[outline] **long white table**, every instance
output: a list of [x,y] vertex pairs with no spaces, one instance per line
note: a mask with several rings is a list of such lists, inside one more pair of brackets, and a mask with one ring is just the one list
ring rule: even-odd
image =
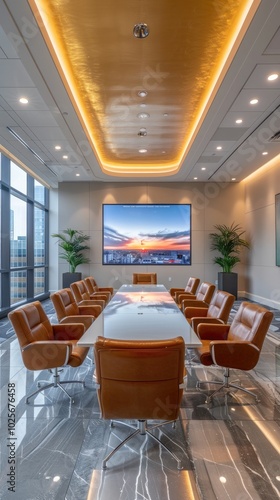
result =
[[162,285],[122,285],[121,287],[111,300],[104,310],[80,339],[77,345],[84,346],[92,346],[98,336],[102,336],[114,339],[135,340],[162,340],[179,336],[183,337],[185,341],[186,347],[193,348],[201,346],[201,342],[176,304],[165,287]]

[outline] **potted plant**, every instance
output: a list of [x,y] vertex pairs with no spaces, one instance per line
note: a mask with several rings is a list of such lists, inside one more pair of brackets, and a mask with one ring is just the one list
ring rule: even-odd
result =
[[59,257],[67,261],[69,265],[69,272],[63,273],[63,288],[66,288],[70,286],[70,284],[81,279],[82,278],[82,274],[76,271],[77,266],[90,262],[90,259],[84,256],[83,252],[89,249],[89,247],[86,243],[90,238],[90,236],[86,235],[81,232],[77,230],[68,228],[68,229],[62,231],[62,233],[52,234],[52,237],[58,238],[58,245],[61,250]]
[[218,251],[220,255],[214,257],[213,261],[222,268],[222,272],[218,272],[218,288],[233,294],[237,299],[238,281],[238,277],[237,273],[232,272],[233,267],[241,261],[239,255],[242,247],[249,248],[250,246],[249,242],[242,237],[245,232],[239,225],[232,223],[231,226],[223,225],[216,225],[214,226],[217,232],[210,233],[211,245],[211,250]]

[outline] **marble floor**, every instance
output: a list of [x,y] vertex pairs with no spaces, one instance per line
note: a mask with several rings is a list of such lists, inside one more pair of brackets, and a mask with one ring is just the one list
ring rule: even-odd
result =
[[[196,387],[197,381],[222,378],[222,370],[202,367],[190,350],[187,354],[188,376],[180,413],[180,419],[175,429],[169,424],[160,430],[158,435],[182,460],[183,470],[177,471],[175,460],[149,437],[139,435],[132,440],[110,460],[106,472],[101,469],[102,458],[130,431],[129,425],[116,424],[113,428],[100,418],[97,398],[92,376],[93,366],[91,350],[83,365],[77,369],[68,368],[63,371],[62,379],[84,379],[87,387],[83,390],[78,384],[66,386],[76,400],[73,404],[60,390],[52,389],[40,394],[27,405],[25,401],[26,394],[36,389],[37,380],[50,378],[49,372],[29,372],[23,366],[16,337],[10,334],[0,345],[1,402],[0,437],[0,496],[1,500],[124,500],[226,500],[270,500],[280,498],[280,341],[268,334],[263,348],[260,360],[255,370],[247,373],[234,373],[232,378],[238,378],[243,385],[258,393],[261,401],[257,405],[252,397],[236,391],[235,396],[220,394],[209,404],[205,404],[205,390],[199,391]],[[8,390],[15,389],[15,429],[12,439],[9,434],[12,408],[8,408]]]

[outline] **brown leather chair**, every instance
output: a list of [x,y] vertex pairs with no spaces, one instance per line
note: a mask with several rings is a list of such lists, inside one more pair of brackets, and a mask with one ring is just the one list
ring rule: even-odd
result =
[[85,284],[84,280],[80,280],[71,284],[70,286],[75,298],[76,303],[78,304],[89,305],[93,303],[92,301],[99,301],[95,303],[101,306],[103,310],[108,301],[108,297],[104,294],[95,292],[92,294],[89,293]]
[[195,295],[200,282],[200,278],[190,277],[185,288],[178,288],[174,287],[170,288],[169,292],[176,302],[178,301],[177,298],[180,293]]
[[194,295],[182,293],[178,294],[178,306],[184,311],[185,307],[190,307],[195,304],[190,301],[196,301],[196,302],[200,301],[199,307],[204,307],[202,306],[208,307],[213,296],[215,289],[215,285],[211,283],[207,282],[202,282],[199,287],[197,293]]
[[50,297],[52,301],[59,323],[73,322],[71,323],[79,322],[84,324],[87,329],[90,326],[94,320],[102,311],[102,306],[94,304],[90,305],[77,304],[74,297],[73,293],[70,288],[66,288],[53,293]]
[[229,383],[230,369],[237,369],[246,371],[251,370],[255,367],[258,362],[264,340],[274,314],[263,307],[253,303],[246,302],[242,302],[237,312],[231,325],[215,324],[206,324],[200,323],[197,328],[197,333],[202,342],[202,347],[198,348],[198,351],[201,363],[206,366],[216,365],[225,368],[223,381],[212,381],[208,384],[217,384],[222,385],[207,398],[205,402],[209,403],[214,396],[223,388],[227,389],[232,388],[243,391],[259,400],[256,394],[249,390],[233,383]]
[[138,284],[142,285],[151,284],[157,284],[157,273],[133,273],[133,284]]
[[45,384],[41,388],[41,382],[37,384],[39,388],[25,399],[27,404],[30,398],[36,395],[40,392],[52,387],[59,387],[73,402],[72,398],[64,388],[62,384],[79,383],[85,386],[84,381],[74,380],[60,381],[59,368],[67,366],[76,367],[80,366],[85,359],[89,349],[88,347],[77,347],[77,342],[85,332],[85,328],[83,324],[63,324],[51,325],[49,320],[40,302],[36,301],[13,311],[8,314],[9,319],[15,331],[20,345],[23,362],[26,368],[33,371],[49,369],[53,374],[53,382]]
[[208,307],[206,307],[204,303],[201,308],[199,305],[199,301],[195,301],[194,307],[187,306],[184,310],[184,314],[188,321],[191,325],[193,330],[197,333],[197,328],[198,324],[202,323],[223,324],[228,321],[229,315],[235,299],[234,295],[227,292],[221,290],[217,290],[214,294]]
[[90,295],[92,295],[95,293],[100,293],[106,295],[107,299],[107,303],[111,299],[114,293],[114,291],[113,287],[99,287],[96,282],[94,278],[91,275],[90,277],[86,277],[84,280],[87,290]]
[[[181,460],[162,443],[155,435],[150,432],[152,428],[177,420],[183,391],[185,368],[184,370],[185,345],[182,337],[161,341],[136,341],[114,340],[99,336],[94,346],[98,400],[103,419],[138,419],[138,428],[115,448],[103,461],[102,465],[105,470],[107,461],[129,440],[137,434],[143,435],[148,434],[165,448],[177,462],[177,467],[181,470]],[[149,428],[147,426],[147,419],[166,421]]]

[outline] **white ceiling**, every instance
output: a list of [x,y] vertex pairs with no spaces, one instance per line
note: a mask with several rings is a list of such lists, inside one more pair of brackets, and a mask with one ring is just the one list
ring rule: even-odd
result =
[[[136,178],[108,176],[102,172],[60,78],[26,0],[0,0],[0,145],[30,168],[42,179],[53,187],[64,181],[117,181],[206,182],[240,181],[280,153],[280,138],[271,142],[271,137],[280,130],[280,0],[263,0],[242,42],[179,172],[175,175],[150,178]],[[278,80],[268,82],[266,76],[278,72]],[[23,95],[29,99],[28,107],[19,103],[19,98]],[[19,142],[9,129],[13,131],[28,145],[29,149]],[[258,98],[258,103],[253,106],[248,103],[253,98]],[[57,143],[63,148],[59,151],[54,150]],[[242,124],[234,123],[237,118],[242,118]],[[61,158],[66,154],[68,159]],[[217,150],[218,145],[223,149]]]

